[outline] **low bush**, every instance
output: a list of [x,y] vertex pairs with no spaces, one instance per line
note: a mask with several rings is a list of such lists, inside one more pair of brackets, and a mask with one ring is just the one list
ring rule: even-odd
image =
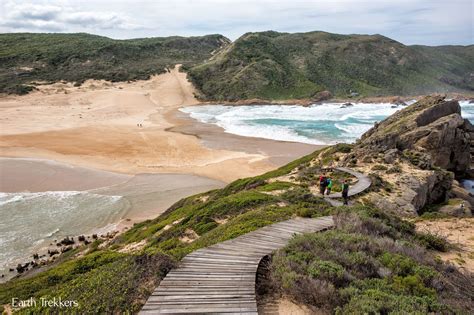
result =
[[[416,233],[413,225],[375,208],[360,205],[352,208],[337,209],[335,215],[336,229],[328,232],[306,234],[297,236],[284,248],[279,250],[274,254],[270,268],[270,277],[274,288],[279,288],[282,293],[301,303],[320,308],[340,314],[439,313],[447,314],[456,313],[461,309],[465,312],[473,311],[474,307],[467,292],[474,289],[472,276],[466,277],[435,259],[427,250],[433,248],[433,238]],[[467,288],[455,287],[453,283],[463,283]],[[419,242],[427,238],[427,242]]]
[[371,169],[373,171],[386,171],[388,169],[387,166],[386,166],[382,164],[378,164],[374,165]]

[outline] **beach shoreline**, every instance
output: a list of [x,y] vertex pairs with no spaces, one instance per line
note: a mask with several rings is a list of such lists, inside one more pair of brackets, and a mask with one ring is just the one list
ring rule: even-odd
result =
[[[126,83],[111,83],[103,81],[88,81],[78,88],[66,83],[60,83],[41,87],[36,91],[25,96],[6,97],[0,100],[2,130],[0,136],[0,156],[7,157],[37,158],[56,161],[77,166],[130,175],[145,173],[169,173],[192,174],[227,182],[243,177],[253,176],[269,171],[290,160],[310,152],[313,148],[301,145],[303,149],[288,157],[272,159],[266,153],[279,155],[287,149],[279,142],[263,141],[226,134],[221,137],[216,129],[212,133],[192,118],[176,117],[179,108],[201,104],[194,96],[195,90],[184,74],[177,67],[167,73],[153,77],[149,80]],[[260,150],[259,145],[266,146],[269,150]],[[222,143],[230,141],[234,145],[226,145]],[[293,148],[301,144],[291,144]],[[194,128],[193,135],[188,132]]]
[[[194,89],[177,67],[170,72],[154,77],[150,80],[127,83],[111,83],[103,81],[88,81],[81,88],[65,83],[41,86],[39,90],[24,96],[9,96],[0,99],[1,122],[0,139],[0,190],[6,197],[17,194],[19,200],[59,194],[65,198],[81,198],[92,194],[98,198],[120,197],[123,203],[120,215],[107,214],[99,221],[71,230],[62,230],[57,234],[53,233],[55,238],[77,236],[87,234],[122,233],[136,223],[157,217],[175,202],[185,197],[217,188],[237,179],[261,174],[274,169],[321,147],[303,144],[239,136],[226,133],[219,127],[199,122],[179,111],[180,107],[202,105],[194,98]],[[46,239],[41,250],[46,251],[53,236]],[[24,254],[24,262],[31,261],[32,251]],[[10,265],[4,268],[15,268]]]

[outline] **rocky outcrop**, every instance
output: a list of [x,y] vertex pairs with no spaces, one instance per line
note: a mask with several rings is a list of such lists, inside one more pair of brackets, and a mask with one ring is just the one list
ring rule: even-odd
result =
[[393,159],[395,155],[403,156],[412,160],[414,164],[421,163],[417,166],[427,169],[437,167],[454,172],[459,175],[464,175],[469,171],[471,162],[470,146],[473,127],[467,119],[463,119],[461,115],[461,109],[457,101],[447,101],[441,96],[430,96],[406,108],[401,110],[375,126],[361,137],[354,150],[352,158],[362,159],[367,156],[373,156],[380,153],[386,154],[388,159]]
[[453,173],[445,171],[438,170],[436,171],[426,171],[420,174],[415,175],[409,173],[401,174],[395,183],[398,188],[397,193],[390,197],[385,196],[383,197],[376,195],[372,196],[371,201],[380,208],[395,212],[404,216],[417,216],[426,205],[447,202],[453,181]]
[[[364,134],[344,160],[345,165],[363,164],[368,161],[387,164],[387,170],[391,164],[404,165],[404,172],[397,177],[387,175],[387,179],[397,188],[397,192],[388,199],[376,194],[371,200],[380,207],[408,215],[415,215],[427,205],[445,203],[453,194],[458,198],[462,198],[462,187],[457,186],[453,187],[454,176],[465,176],[470,172],[471,158],[471,142],[474,143],[474,129],[468,120],[462,118],[460,104],[456,101],[446,101],[443,96],[429,96],[416,103],[401,110],[379,123],[375,124],[373,128]],[[468,197],[465,204],[473,205]]]
[[328,100],[332,98],[332,94],[330,91],[324,90],[325,91],[321,91],[312,96],[311,100],[313,101],[311,102],[319,102]]

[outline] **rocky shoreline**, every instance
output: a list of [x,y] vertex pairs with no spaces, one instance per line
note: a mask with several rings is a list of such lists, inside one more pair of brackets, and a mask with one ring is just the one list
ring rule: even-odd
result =
[[9,274],[1,274],[0,279],[12,279],[12,278],[25,276],[36,271],[43,267],[49,266],[60,259],[64,254],[69,253],[74,250],[78,250],[74,255],[79,255],[85,253],[84,250],[102,247],[114,240],[119,235],[128,229],[128,227],[124,227],[123,231],[115,230],[109,231],[103,234],[95,233],[87,235],[67,236],[61,239],[56,239],[42,250],[31,255],[32,260],[28,260],[23,263],[19,263],[16,267],[8,267]]
[[[403,105],[412,100],[419,100],[427,96],[425,95],[415,95],[401,96],[397,95],[387,96],[359,97],[346,97],[348,98],[333,97],[331,93],[327,91],[323,91],[321,96],[307,99],[272,100],[255,98],[251,99],[245,99],[237,101],[217,101],[201,100],[200,105],[217,105],[215,104],[230,106],[240,106],[263,105],[294,105],[309,106],[315,104],[321,104],[322,102],[333,103],[390,103],[394,105]],[[468,100],[474,103],[474,94],[447,93],[443,96],[448,99],[459,101],[463,101]]]

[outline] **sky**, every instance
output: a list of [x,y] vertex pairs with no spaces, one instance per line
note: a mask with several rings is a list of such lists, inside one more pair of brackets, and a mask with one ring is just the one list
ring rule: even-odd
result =
[[318,30],[342,34],[382,34],[405,44],[442,45],[474,45],[474,0],[323,0],[286,0],[138,0],[134,1],[90,0],[75,1],[67,0],[0,0],[0,33],[21,32],[59,32],[63,33],[84,32],[120,39],[177,35],[184,36],[196,36],[210,34],[222,34],[233,40],[247,32],[272,30],[283,32],[305,32]]

